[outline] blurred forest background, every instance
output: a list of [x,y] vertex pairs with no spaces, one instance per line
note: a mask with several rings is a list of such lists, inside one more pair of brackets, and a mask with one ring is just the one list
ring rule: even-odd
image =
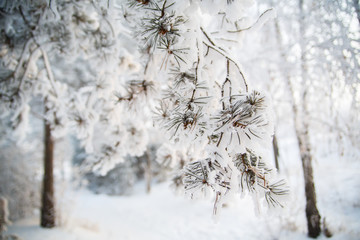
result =
[[[0,0],[0,194],[3,213],[0,222],[1,239],[7,239],[6,225],[11,221],[16,225],[19,220],[41,215],[41,226],[48,228],[65,225],[67,191],[80,191],[85,188],[96,194],[127,197],[138,196],[139,187],[149,194],[159,194],[156,186],[164,182],[177,192],[193,194],[211,185],[209,198],[214,200],[214,214],[224,203],[218,199],[234,189],[232,180],[226,180],[227,168],[220,161],[219,166],[206,166],[209,172],[199,183],[188,175],[196,171],[196,159],[207,158],[206,150],[223,147],[222,138],[239,138],[243,156],[254,157],[257,164],[262,159],[286,180],[289,192],[288,201],[281,202],[266,193],[275,187],[271,184],[259,190],[256,186],[248,186],[249,192],[263,191],[266,199],[287,209],[282,215],[272,218],[283,219],[279,227],[302,237],[331,237],[339,239],[358,239],[360,235],[360,68],[360,6],[358,0],[280,0],[186,1],[180,2],[161,0],[148,1],[44,0],[32,1]],[[257,92],[252,95],[248,89],[256,89],[272,99],[264,112],[269,129],[250,134],[252,121],[239,122],[239,117],[228,118],[232,123],[231,129],[225,129],[225,109],[245,92],[256,100]],[[252,169],[248,184],[253,176],[265,182],[265,176]],[[234,161],[231,166],[238,167],[242,177],[246,171]],[[219,115],[211,112],[217,107],[222,108]],[[237,128],[237,136],[226,132]],[[254,129],[262,127],[261,123],[254,123]],[[259,165],[249,163],[248,170]],[[270,239],[282,239],[274,233]],[[189,239],[195,239],[195,234],[188,233]],[[175,82],[169,83],[169,76],[173,76]],[[264,141],[256,140],[258,133]],[[219,121],[210,124],[217,116]]]

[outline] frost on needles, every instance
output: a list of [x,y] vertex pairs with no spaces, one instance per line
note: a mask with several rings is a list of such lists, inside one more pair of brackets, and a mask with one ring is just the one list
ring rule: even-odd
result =
[[[51,127],[51,134],[55,139],[69,134],[77,137],[86,154],[83,169],[103,175],[130,156],[142,156],[150,144],[161,143],[157,151],[157,161],[173,171],[174,185],[184,190],[189,196],[194,197],[210,194],[215,199],[214,210],[215,215],[229,195],[248,193],[267,202],[270,207],[282,206],[281,198],[288,193],[284,180],[279,179],[269,162],[269,152],[273,131],[272,111],[270,98],[264,93],[253,88],[242,66],[244,57],[241,48],[246,36],[260,30],[265,21],[273,16],[273,10],[268,10],[250,22],[248,15],[253,0],[181,0],[126,0],[42,1],[28,2],[8,0],[1,4],[2,11],[7,12],[2,20],[1,31],[0,92],[1,125],[10,122],[19,135],[26,135],[29,113],[35,113]],[[156,135],[166,135],[166,141]]]
[[[268,10],[258,18],[253,25],[241,27],[241,21],[246,19],[248,7],[252,1],[227,1],[223,0],[203,1],[177,1],[161,0],[138,1],[130,0],[123,8],[140,48],[144,49],[144,58],[145,78],[155,79],[163,91],[154,107],[156,125],[165,130],[171,142],[164,145],[158,149],[157,160],[174,170],[174,185],[183,188],[186,194],[195,197],[210,193],[214,198],[214,215],[218,212],[228,195],[239,193],[248,193],[255,196],[256,202],[264,198],[269,207],[284,206],[280,199],[289,192],[284,179],[279,179],[269,160],[269,148],[273,133],[273,124],[270,99],[266,94],[252,89],[241,66],[241,39],[252,32],[248,30],[273,16],[273,10]],[[149,65],[153,66],[150,70]]]

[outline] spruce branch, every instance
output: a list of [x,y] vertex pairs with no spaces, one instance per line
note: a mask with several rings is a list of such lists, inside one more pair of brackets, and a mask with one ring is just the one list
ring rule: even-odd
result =
[[245,103],[247,103],[254,107],[254,109],[253,109],[255,112],[260,110],[264,110],[267,106],[265,104],[265,97],[261,95],[258,91],[255,90],[248,95],[246,97]]
[[128,6],[131,8],[137,7],[138,8],[150,6],[155,3],[151,0],[128,0]]
[[[256,92],[253,92],[249,94],[244,94],[239,96],[233,95],[229,97],[235,101],[235,102],[226,107],[214,118],[217,120],[218,126],[214,131],[216,132],[221,129],[229,127],[235,129],[237,129],[236,132],[240,145],[241,144],[239,132],[242,131],[251,141],[251,135],[261,139],[262,130],[268,123],[264,115],[261,111],[265,109],[265,105],[264,98]],[[232,137],[233,131],[231,134],[231,139]]]
[[204,125],[201,123],[199,123],[199,119],[204,115],[201,112],[202,108],[200,108],[196,111],[190,110],[186,110],[184,113],[180,112],[175,112],[174,116],[171,118],[168,124],[168,130],[175,128],[175,130],[174,135],[175,135],[179,128],[182,126],[184,130],[188,130],[186,129],[192,130],[194,129],[196,125]]
[[184,59],[179,55],[182,54],[186,54],[186,50],[187,51],[190,49],[188,48],[175,48],[174,46],[176,42],[176,38],[173,36],[170,37],[168,36],[165,37],[160,39],[158,50],[159,49],[166,51],[166,54],[161,65],[160,69],[162,69],[162,67],[165,61],[165,65],[166,67],[169,56],[173,56],[177,63],[180,68],[180,61],[183,61],[181,62],[186,63]]
[[150,17],[143,18],[144,29],[140,34],[145,37],[146,42],[149,42],[152,46],[157,47],[162,38],[167,38],[171,39],[170,37],[180,36],[178,27],[185,22],[184,18],[180,16],[176,16],[174,11],[170,12],[166,12],[166,9],[170,8],[174,3],[166,5],[167,1],[164,1],[161,8],[156,2],[153,7],[147,9],[152,11],[152,16]]
[[[217,159],[215,158],[212,162],[209,158],[208,161],[209,169],[216,172],[215,177],[215,183],[222,188],[225,189],[225,193],[231,189],[230,184],[231,180],[232,170],[229,166],[225,167],[221,166]],[[217,157],[221,157],[220,155],[215,152],[214,155]]]
[[265,198],[268,204],[274,207],[278,206],[283,207],[283,206],[279,200],[277,198],[280,196],[288,195],[289,194],[289,190],[285,180],[282,179],[278,181],[265,187]]
[[196,76],[193,72],[192,74],[192,70],[188,71],[180,71],[180,68],[178,67],[170,70],[170,75],[173,75],[174,83],[174,87],[175,89],[179,88],[188,84],[192,84],[195,86],[197,85]]
[[118,103],[126,101],[130,103],[130,107],[139,97],[143,96],[147,96],[149,92],[153,91],[154,90],[152,81],[140,80],[131,80],[126,83],[126,89],[127,93],[125,96],[119,92],[115,91],[114,94],[117,100],[115,101]]
[[191,162],[187,164],[184,168],[183,173],[184,173],[183,182],[185,190],[185,191],[193,193],[197,191],[203,191],[207,186],[213,187],[208,183],[208,178],[209,170],[204,161],[194,161],[196,162]]
[[271,205],[274,207],[277,205],[283,207],[281,203],[277,200],[277,196],[287,195],[289,192],[288,188],[284,180],[280,180],[274,183],[270,183],[267,177],[273,170],[267,166],[260,156],[255,155],[251,150],[247,149],[247,152],[242,154],[237,154],[233,161],[236,168],[240,171],[241,175],[240,187],[244,190],[245,186],[250,191],[255,191],[255,185],[259,186],[264,190],[265,194],[265,198],[269,205]]
[[170,112],[169,107],[166,101],[162,100],[161,100],[159,105],[155,107],[154,113],[155,117],[154,116],[155,121],[159,120],[162,124],[170,119]]

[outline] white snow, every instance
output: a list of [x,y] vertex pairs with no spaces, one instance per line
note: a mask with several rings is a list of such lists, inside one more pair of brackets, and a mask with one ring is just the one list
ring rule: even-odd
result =
[[[176,195],[169,186],[169,182],[153,184],[152,192],[146,195],[145,182],[138,182],[131,196],[117,196],[97,195],[86,190],[69,188],[62,192],[62,185],[57,188],[57,208],[58,226],[52,230],[39,227],[39,213],[35,213],[33,217],[16,221],[8,229],[5,235],[17,235],[25,240],[127,240],[203,240],[243,240],[261,239],[266,240],[298,240],[309,239],[306,235],[305,202],[302,169],[297,143],[292,127],[282,125],[277,130],[280,149],[280,172],[289,183],[291,193],[284,209],[273,209],[256,214],[262,203],[255,205],[251,197],[247,196],[241,198],[238,193],[222,210],[216,221],[212,218],[213,203],[212,199],[194,200],[188,199],[181,194]],[[114,29],[103,28],[103,34],[109,37],[120,34],[119,45],[108,49],[110,61],[102,61],[88,53],[96,49],[92,41],[86,38],[88,30],[97,31],[101,25],[102,18],[90,2],[85,7],[77,10],[80,17],[87,12],[89,16],[84,24],[76,27],[77,44],[70,42],[69,49],[77,49],[74,59],[47,59],[46,49],[40,49],[33,52],[29,58],[26,74],[31,76],[38,71],[37,59],[43,58],[45,69],[38,73],[40,81],[33,91],[47,99],[47,106],[52,109],[45,117],[55,123],[55,112],[61,123],[54,131],[53,136],[67,135],[63,125],[75,130],[88,151],[94,146],[103,147],[105,140],[113,144],[123,142],[110,161],[104,163],[104,170],[108,170],[127,155],[141,155],[146,149],[148,143],[153,136],[143,130],[153,123],[146,113],[151,111],[153,100],[145,98],[140,99],[149,105],[140,117],[134,118],[115,103],[112,92],[117,83],[125,80],[141,69],[136,55],[130,55],[137,47],[131,40],[129,31],[118,20],[114,21]],[[320,152],[321,140],[314,137],[314,173],[319,211],[333,235],[332,239],[345,240],[360,239],[360,161],[357,157],[339,158],[330,152],[328,145],[322,144],[328,148]],[[226,78],[235,74],[231,71],[225,76],[225,60],[234,59],[232,65],[244,67],[247,72],[251,72],[250,64],[256,67],[256,73],[261,72],[258,65],[249,60],[255,57],[253,47],[248,48],[249,54],[245,51],[239,52],[230,45],[231,56],[217,46],[209,47],[208,63],[205,60],[203,48],[195,46],[203,41],[211,42],[205,32],[211,33],[218,25],[209,20],[212,13],[218,13],[218,9],[213,8],[215,2],[221,3],[229,18],[244,14],[239,24],[247,19],[243,8],[250,7],[253,1],[249,0],[236,1],[231,5],[222,0],[202,1],[199,5],[207,8],[207,12],[201,13],[198,6],[186,10],[186,15],[204,15],[202,19],[190,19],[184,23],[190,26],[187,33],[181,26],[182,35],[176,44],[169,49],[175,50],[177,46],[187,45],[198,50],[189,52],[187,58],[190,65],[180,66],[186,71],[199,56],[198,69],[207,69],[197,77],[199,83],[212,78],[209,91],[197,90],[198,97],[212,96],[217,91],[218,75],[226,83]],[[225,156],[225,140],[220,146],[219,150],[213,151],[219,146],[211,145],[206,148],[208,139],[193,141],[196,132],[193,128],[189,133],[184,131],[180,137],[180,143],[187,142],[193,159],[204,159],[205,153],[201,149],[209,150],[209,154],[220,153]],[[160,58],[149,62],[149,72],[145,73],[147,79],[159,78],[159,89],[165,88],[160,83],[164,80],[162,75],[157,73],[160,61],[166,60],[155,53],[154,57]],[[209,121],[216,115],[216,109],[221,109],[220,98],[213,97],[202,111],[209,111],[205,115]],[[275,17],[275,10],[269,9],[262,14],[248,32],[258,30],[269,20]],[[169,154],[174,159],[180,159],[182,153],[171,145],[168,150],[166,145],[158,153],[158,158],[164,162]],[[74,101],[72,111],[80,111],[82,119],[88,120],[83,124],[71,124],[67,111],[70,101]],[[66,82],[78,82],[78,79],[87,79],[85,83],[97,83],[88,87],[73,87],[77,90],[71,95]],[[194,95],[194,83],[179,91],[179,98],[185,106],[189,99],[181,96]],[[30,105],[24,105],[15,116],[26,120],[31,112]],[[55,1],[49,2],[51,11],[55,18],[60,17]],[[9,19],[5,31],[10,37],[15,31],[11,24],[14,19]],[[345,115],[353,110],[340,106],[335,106],[336,111]],[[108,116],[110,120],[97,126],[100,114]],[[51,61],[58,60],[52,76],[50,65]],[[25,134],[26,127],[24,120],[18,130]],[[101,70],[92,72],[90,63],[96,65]],[[242,84],[233,82],[233,89],[240,89]],[[180,11],[188,6],[177,1]],[[103,132],[101,137],[95,136],[95,131]],[[272,126],[267,133],[269,138],[272,134]],[[79,68],[66,67],[75,63]],[[100,90],[94,91],[96,85],[101,85]],[[318,239],[326,239],[323,233]],[[18,70],[9,63],[10,69]],[[63,69],[67,69],[67,75],[63,74]],[[194,118],[189,117],[188,121],[193,122]],[[202,136],[210,136],[210,131]],[[236,146],[238,151],[244,146]],[[100,94],[96,98],[92,93]],[[283,118],[292,118],[284,114]],[[232,185],[237,186],[233,178]],[[237,63],[239,54],[241,62]],[[203,24],[206,31],[201,30]],[[68,180],[71,175],[66,173]],[[64,153],[70,155],[67,149]],[[20,63],[26,60],[21,58]],[[190,37],[196,33],[196,37]]]
[[[240,199],[235,199],[231,205],[223,208],[219,221],[215,222],[211,216],[213,206],[210,200],[191,200],[174,194],[168,183],[155,184],[150,194],[145,194],[145,183],[139,183],[136,187],[133,195],[129,196],[112,197],[104,195],[97,195],[84,190],[68,190],[64,195],[62,200],[63,204],[61,214],[61,226],[51,229],[43,229],[38,226],[39,221],[37,216],[16,222],[11,226],[6,234],[15,234],[25,240],[37,240],[41,239],[52,240],[97,240],[101,239],[112,240],[126,239],[133,240],[145,239],[150,240],[208,240],[268,239],[308,239],[306,233],[305,222],[295,222],[304,214],[301,209],[301,198],[294,202],[290,202],[287,209],[270,214],[263,213],[260,217],[255,216],[253,203],[250,198]],[[332,239],[358,239],[360,232],[360,207],[351,206],[339,212],[342,203],[334,205],[336,211],[327,211],[326,216],[330,223],[337,227],[342,227],[342,229],[330,229],[336,232]],[[327,239],[323,235],[317,239]],[[289,213],[295,214],[292,217]]]
[[[268,212],[262,211],[258,217],[255,213],[253,201],[249,196],[241,197],[236,195],[229,205],[222,209],[218,221],[214,221],[212,215],[213,203],[211,199],[190,200],[181,194],[175,194],[169,182],[159,183],[153,183],[151,194],[146,194],[146,186],[145,182],[140,182],[135,186],[132,196],[117,196],[97,195],[85,190],[75,190],[69,187],[62,195],[57,197],[57,214],[59,219],[57,228],[51,229],[44,229],[39,227],[39,218],[38,214],[31,218],[18,221],[13,223],[5,234],[15,234],[25,240],[127,240],[203,240],[234,240],[243,239],[250,240],[254,239],[271,240],[302,240],[309,239],[306,234],[305,203],[303,179],[296,139],[290,126],[283,126],[277,130],[280,149],[280,172],[287,180],[291,189],[291,193],[284,209],[273,209]],[[332,155],[322,156],[315,152],[314,173],[319,211],[323,219],[326,219],[327,226],[333,234],[332,240],[358,240],[360,235],[360,164],[356,159],[352,160],[339,159]],[[328,239],[322,234],[318,240]]]

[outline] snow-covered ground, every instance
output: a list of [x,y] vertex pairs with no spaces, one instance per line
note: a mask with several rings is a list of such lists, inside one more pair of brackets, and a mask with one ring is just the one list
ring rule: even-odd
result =
[[289,239],[289,234],[298,235],[287,231],[287,228],[278,233],[279,221],[268,221],[264,218],[259,218],[255,216],[252,202],[246,199],[224,209],[217,223],[212,217],[212,205],[210,201],[202,200],[192,201],[181,196],[176,196],[165,182],[154,186],[151,194],[146,194],[144,189],[131,196],[117,197],[112,197],[104,195],[95,195],[87,191],[68,192],[65,197],[70,201],[66,204],[67,212],[62,213],[63,225],[52,230],[38,228],[38,218],[19,221],[9,228],[8,233],[13,233],[25,239],[48,239],[55,240],[66,239],[70,240],[75,239],[84,240],[97,239],[145,239],[149,240],[190,239],[204,240],[215,239],[259,239],[275,239],[280,236],[284,239]]
[[[58,226],[53,229],[44,229],[39,227],[39,218],[38,214],[31,218],[18,221],[8,228],[7,234],[16,234],[24,240],[164,240],[258,240],[301,240],[308,239],[306,234],[305,205],[304,189],[301,163],[295,137],[279,137],[280,153],[280,172],[288,181],[291,193],[284,209],[279,209],[268,213],[264,210],[258,217],[255,213],[253,201],[248,197],[242,198],[238,196],[227,206],[222,210],[217,220],[212,217],[213,201],[206,199],[192,200],[180,194],[175,193],[169,182],[159,183],[153,183],[151,194],[146,194],[146,185],[143,181],[136,184],[132,194],[128,196],[117,196],[97,195],[89,191],[61,186],[57,187]],[[341,240],[360,240],[360,163],[357,158],[341,159],[337,158],[334,154],[329,153],[323,156],[316,154],[313,162],[319,212],[334,236],[330,239]],[[317,239],[327,239],[323,234]]]
[[[140,183],[136,186],[134,194],[130,196],[113,197],[104,195],[96,195],[85,190],[67,191],[62,199],[61,226],[51,229],[43,229],[38,226],[38,217],[18,221],[9,227],[7,234],[15,234],[25,240],[120,240],[139,240],[143,239],[150,240],[203,240],[219,239],[223,240],[254,239],[293,239],[297,240],[307,239],[306,234],[305,220],[299,221],[304,215],[301,211],[301,206],[289,208],[271,215],[264,213],[259,216],[254,215],[254,205],[250,199],[235,199],[231,205],[223,209],[217,222],[212,217],[212,205],[210,200],[191,200],[174,194],[168,183],[154,184],[151,194],[146,194],[144,184]],[[331,216],[331,211],[327,211],[328,217],[344,223],[339,225],[337,221],[332,226],[343,226],[343,229],[334,229],[334,235],[332,239],[360,239],[360,213],[359,206],[350,206],[347,210],[339,214],[338,208]],[[318,239],[325,239],[324,235]]]

